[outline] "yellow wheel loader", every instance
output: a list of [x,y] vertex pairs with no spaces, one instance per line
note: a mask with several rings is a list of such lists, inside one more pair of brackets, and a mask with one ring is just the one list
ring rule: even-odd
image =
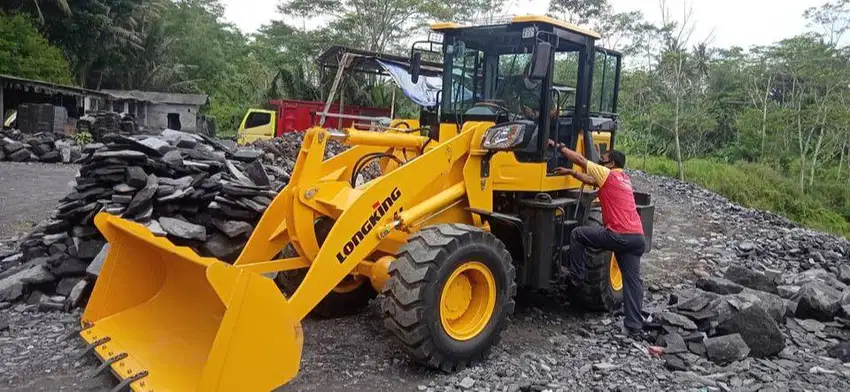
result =
[[[426,44],[440,54],[444,61],[443,83],[438,116],[379,131],[308,129],[289,183],[268,207],[238,259],[232,264],[204,257],[152,234],[146,227],[108,214],[98,214],[95,222],[111,246],[83,317],[81,335],[95,354],[125,385],[137,391],[269,391],[291,380],[298,372],[303,339],[301,321],[314,311],[324,316],[346,314],[361,308],[380,291],[385,325],[416,361],[450,372],[485,359],[506,325],[518,286],[545,290],[559,284],[568,261],[569,233],[577,226],[600,223],[595,190],[582,188],[575,178],[552,175],[553,168],[568,164],[547,147],[548,138],[569,145],[594,160],[600,149],[614,147],[620,55],[594,46],[598,34],[550,18],[524,16],[486,25],[436,24],[431,29],[442,38]],[[608,311],[621,304],[623,281],[611,252],[590,252],[587,282],[569,290],[569,301]],[[339,140],[353,147],[341,154],[323,161],[328,140]],[[638,195],[647,235],[651,234],[652,208],[647,195]],[[382,175],[359,185],[355,180],[368,164],[380,165]],[[424,50],[420,42],[412,51],[411,83],[418,83],[417,65]]]

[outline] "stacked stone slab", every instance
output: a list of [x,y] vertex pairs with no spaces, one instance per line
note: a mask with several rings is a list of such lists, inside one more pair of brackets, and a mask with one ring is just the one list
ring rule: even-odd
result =
[[17,116],[18,127],[22,132],[30,134],[48,132],[64,133],[68,118],[67,110],[63,107],[50,104],[23,104],[18,107],[18,118]]
[[40,132],[32,134],[23,133],[17,130],[0,131],[0,160],[19,162],[72,163],[81,157],[80,148],[75,145],[75,141],[62,132]]
[[47,310],[78,305],[80,300],[69,296],[77,284],[86,285],[86,270],[98,255],[105,255],[103,238],[94,225],[94,216],[102,211],[146,225],[156,235],[165,236],[177,245],[188,246],[201,255],[214,257],[230,262],[235,260],[265,209],[289,179],[288,170],[262,165],[263,151],[252,148],[236,148],[231,144],[199,135],[167,130],[160,135],[129,137],[117,134],[105,135],[101,143],[91,143],[81,149],[81,167],[72,192],[62,199],[52,219],[22,242],[20,252],[0,260],[0,302],[27,299],[37,293],[31,300]]
[[93,137],[95,141],[100,141],[104,136],[117,133],[127,136],[139,133],[139,127],[137,126],[135,118],[131,115],[107,111],[97,111],[88,113],[78,121],[77,128],[78,132],[82,131],[89,132]]

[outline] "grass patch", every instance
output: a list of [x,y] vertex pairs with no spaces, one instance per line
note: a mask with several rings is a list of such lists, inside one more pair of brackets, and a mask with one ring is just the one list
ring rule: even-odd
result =
[[[743,206],[774,212],[796,222],[808,227],[841,235],[850,238],[850,208],[847,203],[850,198],[850,187],[828,184],[819,184],[805,193],[801,192],[796,177],[789,177],[768,165],[744,162],[729,164],[706,159],[695,159],[685,162],[685,176],[686,180],[703,186]],[[650,157],[645,160],[641,158],[634,159],[631,167],[652,173],[677,178],[677,165],[673,160],[657,157]]]

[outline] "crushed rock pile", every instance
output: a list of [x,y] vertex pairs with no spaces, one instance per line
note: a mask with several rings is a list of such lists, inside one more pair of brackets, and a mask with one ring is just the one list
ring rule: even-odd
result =
[[[652,193],[657,207],[669,215],[659,220],[672,226],[661,226],[656,212],[656,233],[650,258],[675,256],[671,263],[681,265],[659,273],[667,278],[648,284],[644,304],[648,329],[646,341],[630,339],[622,330],[622,314],[592,314],[559,309],[570,298],[556,297],[543,302],[549,310],[519,305],[511,322],[516,332],[505,337],[487,361],[454,374],[430,374],[417,388],[422,391],[463,390],[533,391],[612,390],[690,390],[731,391],[850,390],[850,306],[850,280],[850,242],[843,238],[804,228],[774,214],[745,208],[701,187],[673,179],[631,171],[633,181],[641,191]],[[548,342],[525,345],[521,341],[542,333]],[[693,265],[693,271],[680,279],[678,275],[682,265]],[[405,361],[400,353],[391,360]],[[678,220],[670,221],[669,216],[678,215]]]
[[[802,350],[816,349],[826,354],[827,347],[837,347],[850,337],[850,242],[843,238],[801,227],[775,214],[744,208],[708,191],[689,184],[667,180],[664,185],[698,202],[694,203],[708,224],[719,229],[706,237],[688,239],[686,245],[696,247],[701,255],[695,281],[676,290],[663,308],[656,310],[651,319],[657,327],[656,343],[667,347],[665,358],[668,368],[685,371],[706,358],[717,364],[727,364],[747,357],[760,358],[775,358]],[[838,355],[843,351],[829,349],[844,362],[850,361],[850,355]]]
[[[250,143],[251,147],[261,150],[265,152],[264,158],[266,162],[273,163],[277,165],[291,170],[294,166],[303,141],[304,134],[300,132],[283,133],[280,137],[264,140],[256,140]],[[326,159],[345,151],[347,147],[335,140],[329,140],[327,144],[325,155]]]
[[[663,357],[667,369],[686,372],[713,368],[706,363],[734,369],[744,366],[758,378],[774,377],[785,384],[778,389],[793,387],[794,373],[808,370],[807,378],[816,379],[825,375],[850,375],[850,369],[835,364],[850,363],[850,245],[847,239],[805,228],[775,214],[741,207],[716,194],[687,183],[635,173],[673,191],[692,205],[708,226],[717,228],[707,236],[687,239],[685,244],[695,248],[700,256],[694,279],[678,286],[669,296],[666,304],[656,304],[649,319],[654,331],[649,340],[664,348]],[[734,389],[743,386],[736,382],[727,385]],[[826,357],[835,358],[834,362],[827,361]]]

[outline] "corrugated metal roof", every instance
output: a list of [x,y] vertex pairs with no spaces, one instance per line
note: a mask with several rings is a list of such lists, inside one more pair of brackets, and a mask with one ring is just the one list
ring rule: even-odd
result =
[[[360,72],[386,75],[386,71],[374,60],[389,60],[409,69],[411,60],[407,57],[396,55],[363,50],[336,45],[329,48],[316,59],[319,66],[334,69],[338,67],[343,55],[346,53],[356,55],[354,60],[347,70],[354,72]],[[422,60],[421,69],[423,73],[436,74],[442,73],[443,67],[441,63]]]
[[192,94],[170,93],[130,90],[102,90],[114,99],[144,101],[154,103],[166,103],[202,106],[208,104],[208,96],[203,94]]
[[68,95],[85,96],[92,96],[105,97],[108,95],[101,91],[87,89],[79,87],[57,84],[44,81],[22,78],[10,75],[0,74],[0,86],[6,86],[13,87],[19,85],[27,86],[36,90],[44,90],[42,91]]

